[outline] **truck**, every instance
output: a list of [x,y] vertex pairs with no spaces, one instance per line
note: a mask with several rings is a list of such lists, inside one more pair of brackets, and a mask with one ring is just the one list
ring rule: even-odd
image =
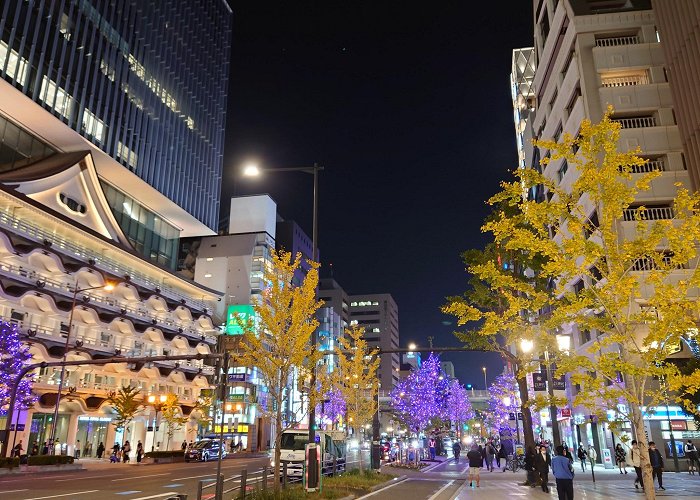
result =
[[[308,430],[296,429],[284,430],[281,439],[281,475],[285,463],[287,467],[287,477],[293,480],[302,478],[304,470],[305,448],[308,443]],[[336,472],[341,472],[345,470],[346,456],[345,433],[341,431],[316,431],[316,442],[321,446],[322,460],[322,472],[326,475],[332,474],[334,461]],[[276,465],[273,458],[271,462],[272,468]]]

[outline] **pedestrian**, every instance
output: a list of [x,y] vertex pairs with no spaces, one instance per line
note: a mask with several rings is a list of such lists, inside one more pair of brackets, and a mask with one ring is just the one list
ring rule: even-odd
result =
[[122,449],[122,455],[123,463],[128,463],[130,459],[129,454],[131,450],[131,447],[129,441],[127,440],[123,446]]
[[635,471],[636,477],[634,483],[635,488],[638,489],[641,484],[642,489],[644,490],[643,480],[641,467],[640,450],[637,441],[633,440],[631,443],[630,456],[630,462],[633,467]]
[[588,452],[587,450],[587,455],[591,465],[591,468],[594,469],[594,466],[597,460],[597,452],[593,445],[589,445]]
[[699,475],[700,473],[698,466],[700,464],[698,461],[698,453],[697,449],[689,438],[684,446],[685,455],[688,460],[689,468],[689,474],[695,475],[696,471]]
[[666,490],[663,486],[663,481],[662,476],[664,464],[663,458],[660,452],[656,447],[655,442],[651,441],[649,443],[649,457],[652,468],[652,480],[656,477],[658,481],[660,491],[661,490]]
[[629,473],[626,469],[626,452],[620,443],[617,443],[615,450],[615,458],[621,474],[623,474],[623,469],[625,474]]
[[436,455],[436,443],[434,437],[429,438],[429,446],[430,460],[434,462]]
[[581,464],[582,472],[585,472],[585,467],[587,459],[587,453],[583,444],[579,442],[578,450],[577,454]]
[[41,451],[42,456],[43,455],[47,455],[49,449],[47,441],[44,441]]
[[186,440],[182,442],[181,448],[183,452],[186,451],[187,447],[187,442]]
[[491,440],[486,443],[485,449],[486,459],[486,465],[487,471],[493,471],[493,463],[494,457],[496,453],[496,450]]
[[548,482],[549,468],[551,464],[551,459],[549,455],[545,446],[540,446],[539,453],[536,454],[535,461],[535,468],[538,474],[541,481],[542,492],[549,493]]
[[565,454],[564,447],[560,445],[556,449],[556,456],[552,458],[551,463],[552,473],[555,478],[559,500],[574,500],[573,486],[574,472],[572,462]]
[[137,463],[139,463],[142,461],[143,453],[143,446],[140,440],[137,442],[137,446],[136,453]]
[[35,442],[32,447],[31,454],[33,456],[34,456],[38,455],[39,451],[39,448],[37,443]]
[[468,477],[469,475],[469,483],[470,487],[473,487],[473,483],[476,482],[476,487],[480,487],[480,469],[482,465],[483,461],[483,456],[477,445],[472,445],[472,449],[468,452],[467,457],[469,464]]
[[501,459],[503,459],[504,463],[502,472],[504,473],[506,471],[507,465],[507,453],[505,447],[501,444],[498,450],[497,455],[498,466],[500,469],[501,465]]
[[486,453],[486,445],[482,446],[480,443],[478,446],[478,450],[482,457],[482,462],[484,466],[487,466]]
[[564,452],[564,456],[566,456],[570,461],[573,464],[574,459],[566,443],[563,444]]
[[527,449],[524,460],[526,473],[526,485],[529,485],[531,487],[536,487],[538,482],[537,479],[537,474],[535,470],[535,464],[536,454],[534,446],[530,445]]
[[22,440],[20,440],[13,449],[11,456],[14,457],[20,458],[24,449],[22,444]]
[[452,447],[453,454],[455,461],[456,464],[457,462],[458,464],[461,451],[461,446],[458,440],[455,440]]
[[98,446],[96,450],[98,460],[99,459],[101,459],[105,450],[105,448],[103,442],[99,442]]
[[79,459],[80,457],[80,440],[77,440],[76,444],[74,448],[74,457],[75,459]]
[[110,462],[113,463],[119,463],[120,461],[120,451],[121,447],[118,442],[115,442],[115,444],[112,449],[112,454],[110,457]]

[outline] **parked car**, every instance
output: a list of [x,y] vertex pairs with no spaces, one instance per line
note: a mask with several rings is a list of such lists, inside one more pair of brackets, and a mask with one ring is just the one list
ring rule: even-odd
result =
[[[199,441],[193,446],[188,449],[185,454],[185,462],[194,461],[201,461],[205,462],[211,460],[217,460],[219,456],[220,441],[216,440],[210,439],[204,439],[206,440]],[[222,452],[222,458],[226,458],[227,454],[225,447]]]

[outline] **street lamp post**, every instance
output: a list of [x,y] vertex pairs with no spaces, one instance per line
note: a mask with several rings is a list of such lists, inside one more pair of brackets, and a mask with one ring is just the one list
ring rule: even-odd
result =
[[163,394],[159,395],[151,394],[147,397],[147,402],[154,408],[155,412],[153,423],[153,437],[152,442],[151,451],[154,451],[155,447],[156,439],[156,432],[158,425],[158,414],[161,410],[163,406],[167,401],[167,395]]
[[[76,283],[73,289],[73,293],[70,313],[63,353],[62,362],[66,362],[69,349],[70,336],[72,327],[77,297],[78,293],[84,292],[97,289],[103,289],[110,292],[115,287],[111,283],[80,289],[76,279]],[[49,454],[55,454],[56,434],[58,420],[59,408],[64,381],[66,367],[65,364],[61,366],[53,417],[53,423],[49,440]]]
[[[325,169],[314,162],[313,166],[292,167],[280,168],[269,168],[261,169],[256,165],[250,165],[246,166],[243,172],[245,176],[258,176],[262,172],[303,172],[313,175],[313,207],[312,230],[312,260],[318,263],[318,190],[318,173]],[[315,434],[316,416],[315,405],[310,404],[309,411],[309,443],[315,443]],[[315,387],[317,375],[317,366],[314,366],[311,375],[310,388]],[[317,331],[312,332],[312,344],[314,350],[316,348],[317,340]]]
[[488,390],[487,381],[486,367],[485,366],[483,367],[482,368],[484,378],[484,382],[485,390]]

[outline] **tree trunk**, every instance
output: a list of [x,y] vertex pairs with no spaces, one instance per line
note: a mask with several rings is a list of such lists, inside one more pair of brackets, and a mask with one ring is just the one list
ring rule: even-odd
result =
[[645,496],[646,500],[655,500],[656,498],[651,465],[649,455],[648,443],[645,431],[641,408],[637,405],[630,404],[631,416],[631,422],[634,427],[640,452],[640,464],[642,471],[642,476],[644,487]]
[[281,459],[281,450],[282,428],[282,416],[281,405],[278,403],[275,418],[275,427],[276,431],[275,440],[274,461],[275,465],[273,473],[274,473],[274,490],[278,495],[281,487],[280,474],[282,468]]
[[[517,382],[519,390],[521,403],[521,410],[523,417],[523,441],[526,451],[532,446],[533,448],[535,444],[531,410],[529,403],[529,397],[526,377],[518,377]],[[517,414],[516,416],[516,426],[517,424]],[[517,366],[516,368],[516,374],[517,372]]]

